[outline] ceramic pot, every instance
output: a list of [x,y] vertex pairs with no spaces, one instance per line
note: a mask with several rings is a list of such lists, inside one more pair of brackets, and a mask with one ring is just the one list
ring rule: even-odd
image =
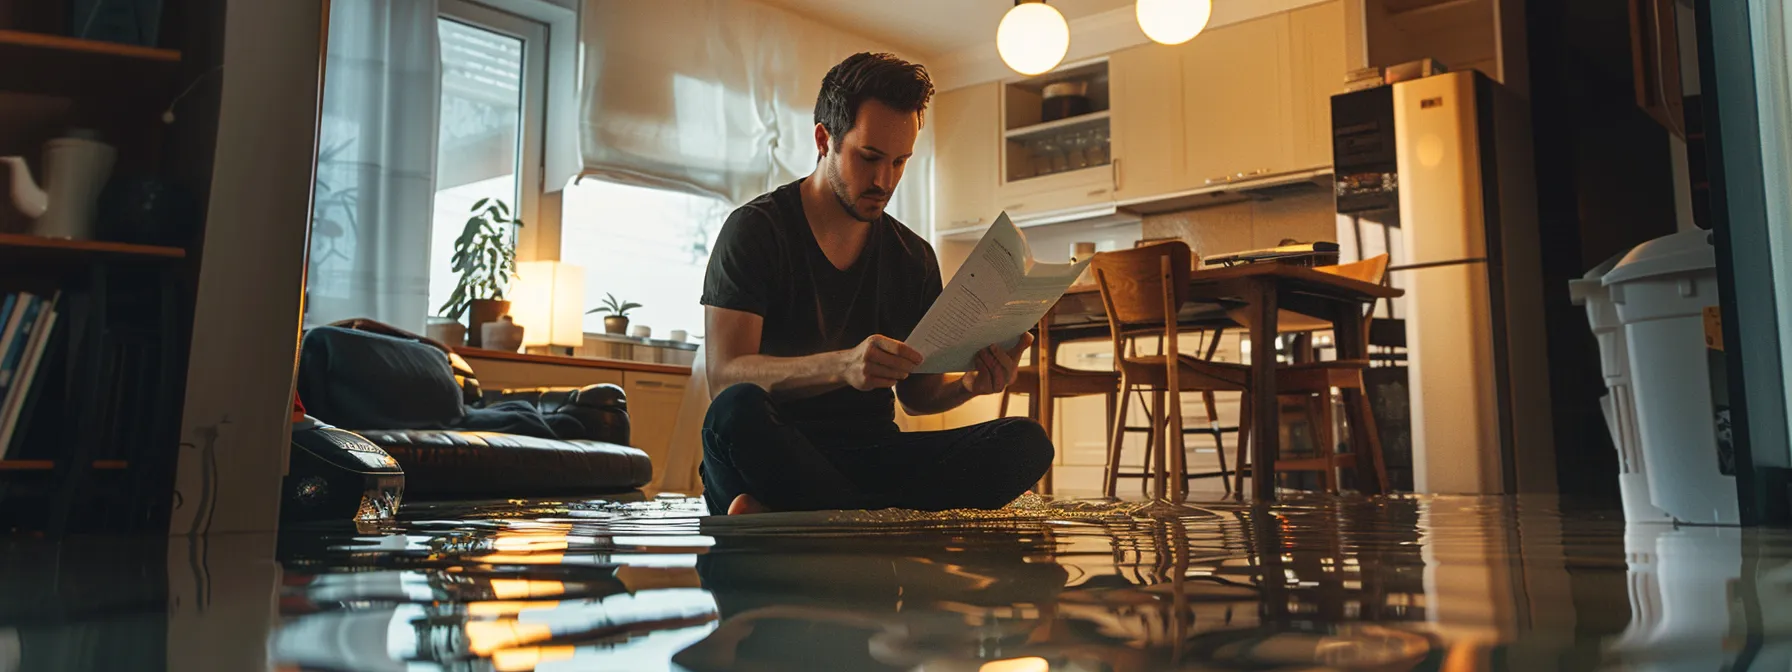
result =
[[619,335],[626,334],[629,323],[629,318],[625,316],[608,316],[604,318],[604,328],[606,333]]
[[465,345],[467,330],[465,326],[459,322],[448,318],[438,317],[431,317],[428,321],[426,332],[426,336],[450,347],[459,347]]
[[475,347],[486,347],[483,343],[482,325],[497,321],[499,317],[507,314],[510,307],[510,302],[490,299],[475,299],[470,302],[467,334],[468,338],[468,345]]
[[515,352],[519,350],[523,342],[524,326],[515,324],[510,315],[503,315],[498,320],[482,324],[482,347],[486,349],[508,352]]

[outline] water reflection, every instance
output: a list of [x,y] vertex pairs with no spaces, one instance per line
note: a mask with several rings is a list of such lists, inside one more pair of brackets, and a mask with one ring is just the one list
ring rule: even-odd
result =
[[[1514,578],[1509,566],[1490,557],[1512,533],[1498,524],[1514,511],[1474,501],[1315,499],[1264,509],[1216,507],[1177,517],[1143,517],[1135,506],[1034,502],[1015,511],[948,518],[891,512],[868,514],[780,514],[743,519],[704,519],[694,502],[666,500],[631,504],[423,509],[390,534],[292,538],[285,550],[287,623],[275,637],[278,662],[330,667],[375,660],[395,665],[485,660],[495,669],[626,669],[1137,670],[1190,667],[1404,669],[1485,657],[1482,649],[1516,640],[1524,626],[1511,597],[1492,607],[1490,588]],[[360,648],[325,659],[309,658],[357,626],[374,633]],[[1445,620],[1431,604],[1434,596],[1478,602]],[[1547,565],[1564,572],[1559,536]],[[1609,548],[1606,568],[1621,567],[1622,555]],[[1622,575],[1609,579],[1621,598]]]
[[274,539],[178,540],[164,549],[86,541],[54,546],[14,540],[0,556],[0,671],[61,669],[501,670],[927,670],[974,671],[1216,669],[1781,669],[1792,659],[1792,536],[1782,531],[1625,526],[1614,510],[1565,513],[1549,500],[1444,498],[1349,499],[1313,498],[1262,508],[1217,505],[1177,517],[1152,517],[1131,505],[1028,501],[1015,510],[945,518],[912,514],[775,514],[744,519],[705,518],[697,501],[505,502],[482,505],[408,505],[399,522],[377,527],[294,530]]

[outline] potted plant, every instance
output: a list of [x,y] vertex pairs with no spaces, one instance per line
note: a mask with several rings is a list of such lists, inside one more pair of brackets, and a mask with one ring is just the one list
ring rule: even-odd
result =
[[638,303],[619,301],[612,294],[606,293],[604,304],[587,312],[587,314],[608,313],[604,320],[605,332],[609,334],[625,334],[628,328],[629,320],[627,316],[628,311],[642,306]]
[[440,309],[443,316],[457,321],[470,312],[467,333],[468,343],[475,347],[482,347],[482,326],[508,313],[510,305],[504,295],[515,275],[514,249],[510,245],[511,232],[506,225],[523,226],[523,222],[513,217],[507,205],[500,199],[484,198],[475,203],[470,210],[471,214],[455,244],[451,262],[453,271],[459,275],[459,280],[450,297]]

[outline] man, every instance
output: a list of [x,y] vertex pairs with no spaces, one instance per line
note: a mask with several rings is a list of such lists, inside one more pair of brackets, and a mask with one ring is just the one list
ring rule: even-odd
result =
[[884,212],[911,156],[933,88],[925,69],[887,54],[858,53],[825,75],[815,109],[816,170],[734,210],[720,233],[706,272],[702,301],[706,308],[707,373],[710,390],[718,390],[705,421],[702,474],[710,513],[903,507],[916,509],[997,508],[1013,500],[1044,474],[1054,453],[1044,429],[1026,418],[1000,419],[954,431],[901,433],[894,420],[894,399],[915,415],[947,412],[974,397],[1002,391],[1016,379],[1016,356],[1033,342],[1028,335],[1009,352],[992,345],[979,355],[975,372],[945,375],[912,373],[924,358],[904,341],[943,289],[932,246]]

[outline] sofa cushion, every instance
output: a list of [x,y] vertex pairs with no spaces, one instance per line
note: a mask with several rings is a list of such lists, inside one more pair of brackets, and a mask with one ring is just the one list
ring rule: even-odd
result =
[[359,330],[327,326],[310,329],[303,338],[299,370],[298,391],[309,413],[328,424],[351,429],[371,427],[411,429],[451,426],[464,416],[463,394],[444,352],[426,343]]
[[406,472],[406,494],[427,497],[497,497],[597,493],[631,490],[648,484],[653,472],[648,456],[638,448],[596,441],[544,439],[510,434],[440,430],[356,430],[361,435],[388,451]]

